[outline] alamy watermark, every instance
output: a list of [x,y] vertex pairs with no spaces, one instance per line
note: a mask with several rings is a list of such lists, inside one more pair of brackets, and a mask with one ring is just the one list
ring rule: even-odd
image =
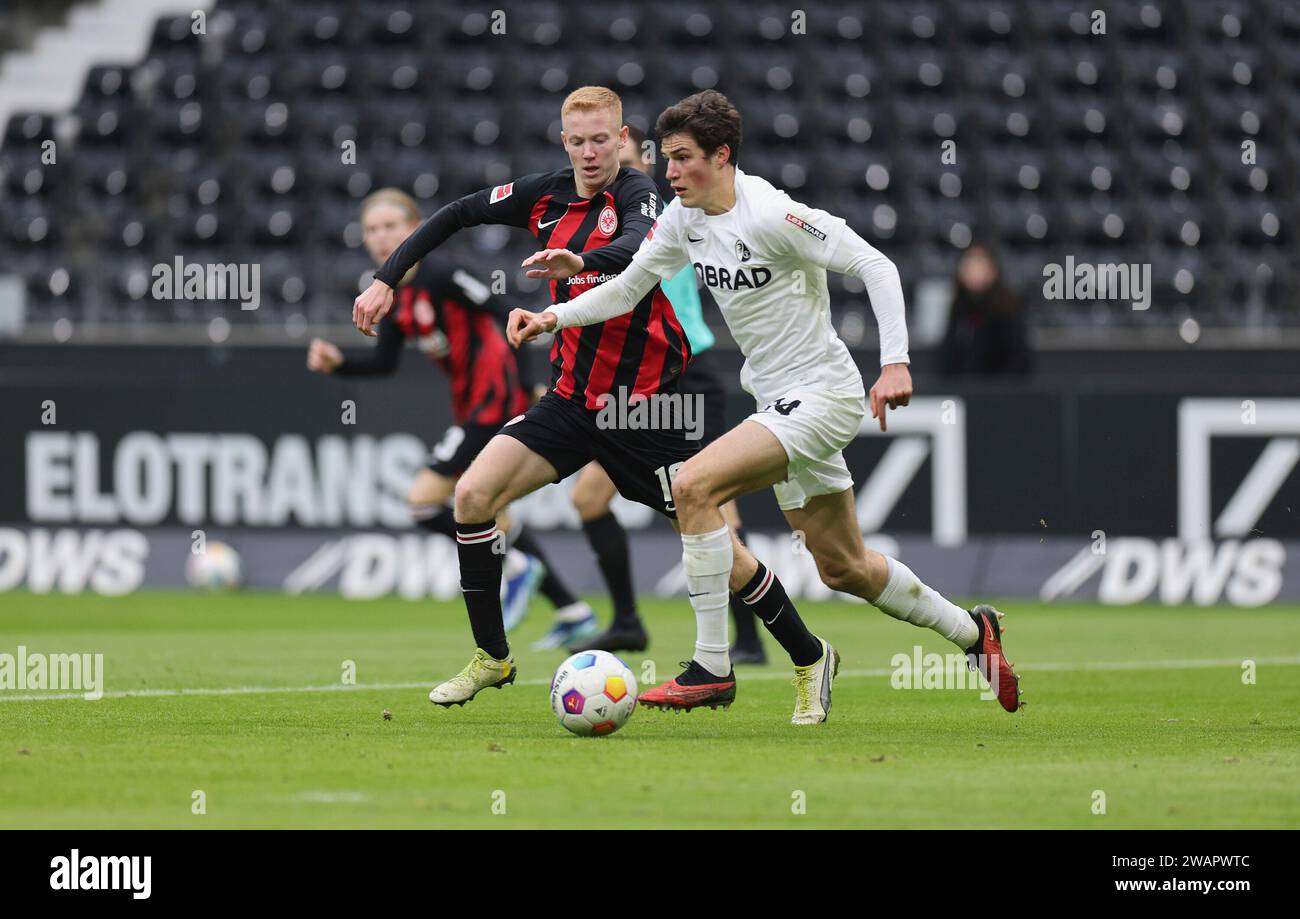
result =
[[[987,700],[997,699],[1000,679],[998,667],[987,667],[985,655],[973,654],[924,652],[918,644],[912,649],[912,653],[898,652],[891,659],[891,688],[908,690],[917,689],[980,690],[980,698]],[[987,680],[982,674],[986,669],[991,675]]]
[[118,890],[131,891],[133,899],[148,899],[151,894],[151,856],[103,856],[81,855],[79,850],[74,848],[68,856],[57,856],[50,861],[51,874],[50,883],[51,890]]
[[19,645],[15,654],[0,651],[0,691],[57,690],[82,692],[85,699],[92,701],[102,699],[104,689],[102,653],[29,653],[25,645]]
[[260,263],[234,263],[224,264],[202,263],[186,263],[178,254],[172,264],[160,263],[153,266],[151,274],[154,279],[151,293],[156,300],[222,300],[231,299],[239,301],[242,310],[256,310],[260,305]]
[[1049,300],[1069,300],[1130,301],[1134,310],[1147,310],[1151,302],[1151,265],[1147,263],[1117,264],[1112,263],[1096,264],[1075,261],[1073,256],[1067,256],[1064,265],[1048,262],[1043,269],[1043,297]]
[[627,386],[620,386],[617,395],[605,393],[596,398],[598,409],[596,423],[599,429],[638,430],[682,430],[687,440],[699,440],[703,436],[704,414],[704,395],[697,393],[628,393]]

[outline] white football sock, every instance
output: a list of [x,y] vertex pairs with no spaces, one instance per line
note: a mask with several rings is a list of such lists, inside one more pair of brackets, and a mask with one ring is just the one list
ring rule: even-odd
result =
[[694,660],[715,676],[726,677],[731,671],[728,634],[729,581],[733,560],[733,549],[729,528],[725,526],[717,530],[702,534],[682,534],[683,564],[692,606],[696,612],[697,632]]
[[890,573],[885,588],[873,603],[879,609],[896,618],[920,627],[933,629],[965,651],[978,640],[978,627],[969,614],[920,581],[905,564],[886,556]]

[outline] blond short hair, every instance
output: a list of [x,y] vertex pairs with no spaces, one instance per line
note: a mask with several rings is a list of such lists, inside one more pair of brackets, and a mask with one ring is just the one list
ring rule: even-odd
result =
[[400,189],[392,187],[385,187],[377,190],[364,198],[361,204],[360,212],[363,219],[366,213],[371,207],[382,204],[391,204],[402,210],[411,221],[418,221],[422,219],[422,213],[417,203],[413,197]]
[[622,102],[617,93],[605,87],[597,86],[583,86],[571,92],[563,102],[561,110],[562,117],[572,111],[584,111],[609,108],[614,114],[616,128],[622,128]]

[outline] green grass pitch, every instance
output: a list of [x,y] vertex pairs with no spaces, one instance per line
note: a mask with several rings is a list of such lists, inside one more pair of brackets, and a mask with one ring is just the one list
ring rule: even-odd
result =
[[[0,691],[0,827],[1075,827],[1300,827],[1300,607],[1249,610],[1006,603],[1006,649],[1021,673],[1027,708],[1011,716],[973,690],[891,688],[890,658],[915,646],[948,654],[944,641],[859,604],[804,602],[799,607],[813,628],[838,646],[844,659],[828,724],[792,727],[789,668],[769,638],[772,666],[740,669],[738,700],[730,710],[674,714],[642,709],[612,738],[577,738],[560,729],[548,707],[548,682],[563,654],[528,651],[550,618],[540,601],[514,637],[520,682],[448,711],[428,703],[427,688],[461,668],[472,650],[461,604],[258,594],[141,593],[129,597],[0,595],[0,652],[103,652],[106,698],[33,701],[14,690]],[[636,674],[652,658],[660,680],[672,676],[693,645],[694,619],[685,601],[646,600],[641,604],[654,639],[648,655],[624,655]],[[357,685],[342,685],[344,661],[355,662]],[[1255,683],[1243,682],[1242,660],[1256,661]],[[202,790],[207,813],[193,814],[194,792]]]

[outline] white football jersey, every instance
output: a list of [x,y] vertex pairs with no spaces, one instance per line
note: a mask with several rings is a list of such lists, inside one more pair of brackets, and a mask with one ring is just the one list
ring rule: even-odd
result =
[[842,219],[797,202],[764,179],[735,170],[736,205],[725,214],[709,216],[700,208],[684,208],[679,200],[671,201],[634,257],[632,263],[667,280],[691,263],[700,283],[710,290],[746,360],[741,376],[742,386],[760,402],[777,398],[797,384],[815,383],[838,392],[862,392],[863,381],[847,347],[834,331],[831,320],[826,267],[846,226]]

